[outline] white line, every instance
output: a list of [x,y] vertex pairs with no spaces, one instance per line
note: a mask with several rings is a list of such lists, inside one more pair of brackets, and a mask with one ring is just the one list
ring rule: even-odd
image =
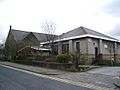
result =
[[49,79],[54,80],[65,83],[70,84],[77,86],[80,86],[92,89],[97,90],[109,90],[110,88],[101,87],[90,84],[86,83],[79,82],[75,82],[70,80],[66,80],[54,77],[52,77],[45,75],[40,74],[29,71],[16,68],[10,66],[2,65],[1,66],[15,70],[27,73],[33,75],[40,77],[46,78]]

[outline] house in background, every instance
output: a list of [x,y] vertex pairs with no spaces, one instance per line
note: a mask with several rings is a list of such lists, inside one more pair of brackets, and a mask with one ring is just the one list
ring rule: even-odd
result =
[[[57,38],[54,42],[54,43],[56,47],[55,47],[58,52],[58,54],[65,53],[67,53],[75,55],[79,55],[79,63],[86,64],[92,64],[99,61],[100,60],[104,60],[110,62],[119,62],[120,58],[120,42],[116,39],[100,33],[84,27],[79,27],[66,33],[64,33]],[[47,46],[48,42],[43,42],[40,44],[44,44],[42,45]]]
[[10,28],[6,41],[5,45],[6,51],[6,55],[8,60],[14,59],[16,57],[17,51],[21,50],[22,49],[27,46],[31,46],[29,47],[34,46],[35,46],[39,47],[40,43],[41,42],[45,42],[51,39],[51,38],[48,37],[57,37],[57,35],[51,35],[42,33],[30,32],[18,30],[12,29],[11,25]]

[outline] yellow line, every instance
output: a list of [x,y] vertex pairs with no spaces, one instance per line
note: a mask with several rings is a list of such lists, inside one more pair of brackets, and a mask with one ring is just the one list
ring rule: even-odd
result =
[[54,77],[52,77],[45,75],[40,74],[29,71],[25,70],[12,67],[11,66],[1,65],[1,66],[12,69],[23,72],[34,75],[36,76],[45,78],[58,81],[69,84],[71,84],[76,86],[80,86],[92,89],[97,90],[108,90],[111,88],[107,88],[94,85],[86,83],[79,82],[75,82],[70,80],[66,80]]

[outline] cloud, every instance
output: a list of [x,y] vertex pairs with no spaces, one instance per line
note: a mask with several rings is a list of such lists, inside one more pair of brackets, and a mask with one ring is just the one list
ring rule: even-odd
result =
[[5,25],[0,23],[0,40],[2,40],[6,38],[9,31],[9,25]]
[[3,28],[0,24],[0,33],[1,31],[0,35],[0,39],[4,38],[3,37]]
[[[17,29],[29,31],[41,32],[40,28],[41,23],[45,21],[46,19],[54,21],[57,25],[57,27],[56,34],[60,34],[69,30],[71,30],[82,25],[83,26],[96,30],[101,32],[108,31],[113,27],[116,22],[111,15],[107,14],[108,15],[101,14],[103,15],[99,15],[93,16],[96,12],[100,12],[101,8],[107,4],[106,11],[107,12],[108,12],[107,7],[109,10],[109,6],[108,3],[112,1],[114,0],[1,0],[4,1],[4,2],[0,4],[0,21],[3,26],[5,27],[0,30],[6,37],[9,30],[9,25],[13,25],[11,26],[15,29]],[[3,36],[0,37],[0,38],[3,37]],[[1,35],[3,34],[0,34]]]
[[120,0],[112,0],[112,2],[111,2],[103,8],[105,10],[102,10],[106,13],[110,14],[115,17],[120,17]]
[[[105,14],[109,15],[113,18],[114,18],[115,21],[113,26],[115,27],[111,28],[111,31],[108,32],[111,36],[116,38],[120,40],[120,0],[111,0],[108,4],[103,7],[102,10]],[[108,25],[110,26],[109,23]]]
[[120,23],[117,23],[114,28],[114,29],[109,32],[110,35],[120,40]]

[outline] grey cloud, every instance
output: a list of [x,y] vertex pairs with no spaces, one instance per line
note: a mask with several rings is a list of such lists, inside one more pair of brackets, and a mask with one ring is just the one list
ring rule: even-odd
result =
[[5,27],[0,24],[0,40],[2,40],[6,38],[7,36],[7,32],[5,28],[3,28]]
[[7,0],[0,0],[0,4],[2,4]]
[[0,24],[0,41],[3,37],[3,28]]
[[106,13],[111,14],[111,15],[116,17],[120,17],[120,0],[114,0],[111,2],[103,8],[105,10],[102,10]]
[[114,29],[110,32],[109,33],[111,36],[116,38],[120,40],[120,23],[119,23],[115,25]]

